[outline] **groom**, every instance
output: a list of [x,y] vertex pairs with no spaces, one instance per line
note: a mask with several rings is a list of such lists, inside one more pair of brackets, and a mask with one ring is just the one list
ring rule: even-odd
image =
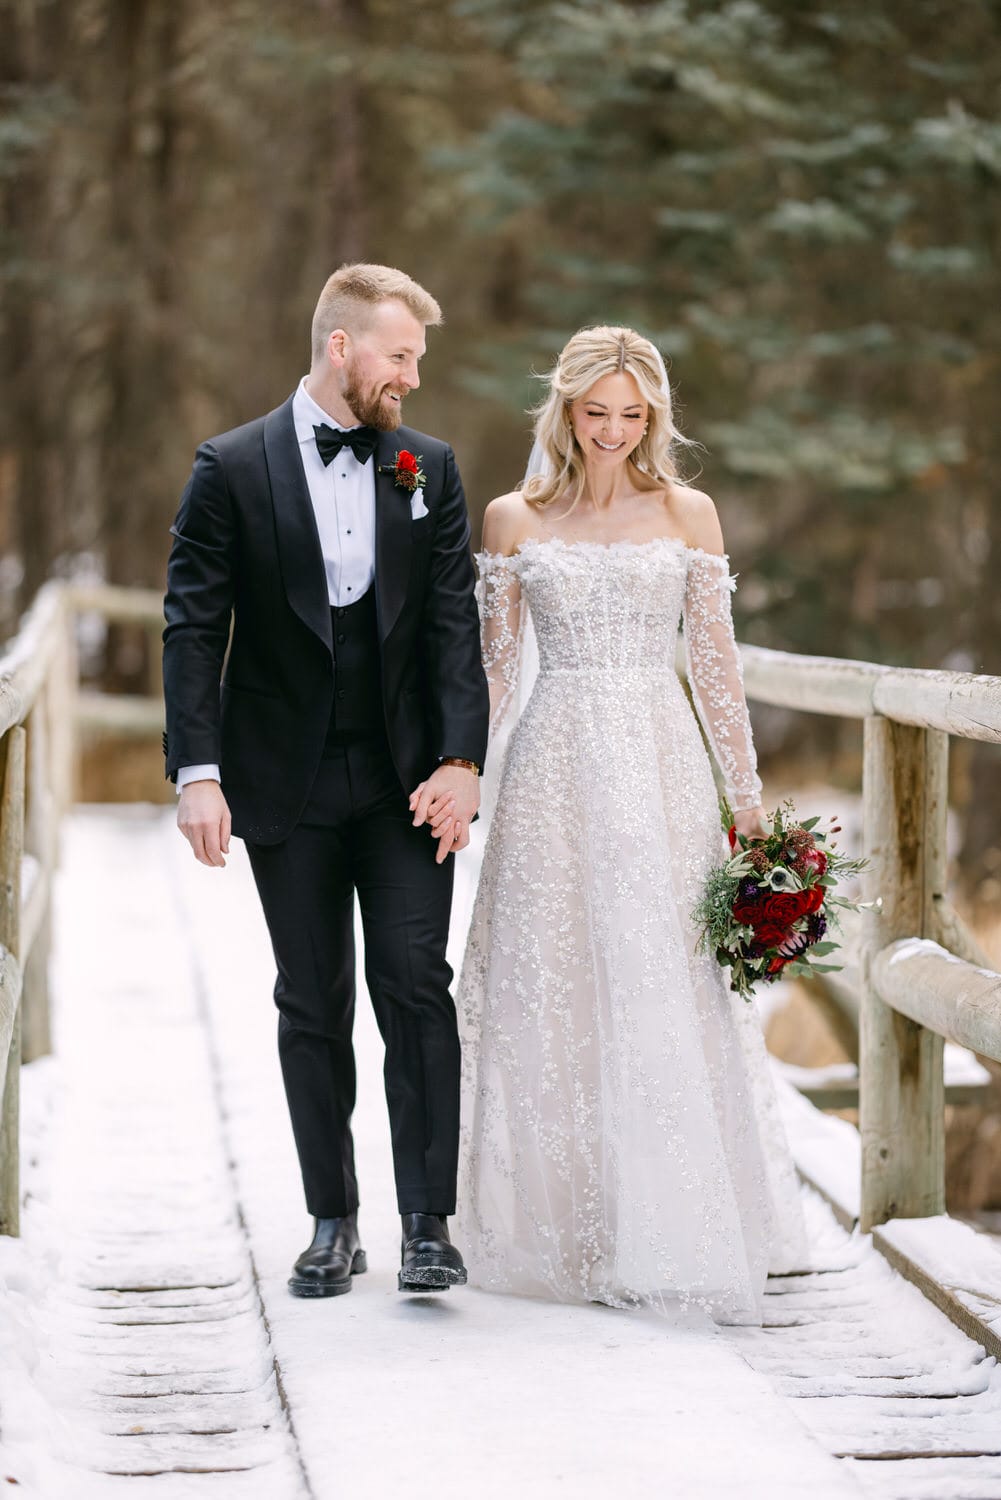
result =
[[488,703],[480,652],[465,500],[453,452],[444,442],[400,426],[402,401],[417,386],[426,328],[442,321],[438,303],[408,276],[387,266],[344,265],[326,282],[313,315],[311,368],[292,396],[273,412],[201,445],[174,524],[165,607],[166,769],[179,788],[179,825],[201,863],[222,866],[232,832],[245,840],[276,959],[279,1058],[315,1238],[296,1262],[288,1285],[295,1296],[332,1296],[351,1290],[351,1276],[367,1269],[357,1225],[358,1195],[350,1121],[355,1101],[353,908],[357,891],[364,933],[366,980],[386,1050],[385,1075],[402,1235],[401,1291],[442,1290],[467,1280],[445,1222],[455,1208],[459,1099],[459,1045],[445,953],[455,851],[466,845],[486,746]]

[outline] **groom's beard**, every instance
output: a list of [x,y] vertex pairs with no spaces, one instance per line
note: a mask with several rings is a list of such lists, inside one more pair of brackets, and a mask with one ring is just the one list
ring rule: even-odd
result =
[[346,373],[342,395],[347,405],[362,425],[367,425],[379,431],[389,432],[398,428],[402,420],[402,403],[393,402],[387,393],[392,388],[386,385],[364,389],[353,370],[349,369]]

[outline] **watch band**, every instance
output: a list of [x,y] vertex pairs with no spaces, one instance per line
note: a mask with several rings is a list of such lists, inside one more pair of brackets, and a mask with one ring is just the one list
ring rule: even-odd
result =
[[440,762],[441,765],[449,765],[461,767],[470,770],[477,776],[481,776],[481,768],[476,762],[458,757],[443,757]]

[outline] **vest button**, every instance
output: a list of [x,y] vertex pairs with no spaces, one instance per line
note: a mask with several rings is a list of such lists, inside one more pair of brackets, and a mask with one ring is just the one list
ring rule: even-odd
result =
[[343,700],[346,694],[344,689],[337,691],[337,695],[338,699]]
[[338,643],[344,643],[347,637],[342,633],[337,636]]

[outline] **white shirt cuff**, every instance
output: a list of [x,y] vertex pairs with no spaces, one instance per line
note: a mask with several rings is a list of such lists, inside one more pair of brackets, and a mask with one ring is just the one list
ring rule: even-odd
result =
[[176,777],[176,791],[179,795],[184,786],[191,782],[202,780],[213,780],[217,782],[221,782],[220,767],[216,764],[202,764],[179,768]]

